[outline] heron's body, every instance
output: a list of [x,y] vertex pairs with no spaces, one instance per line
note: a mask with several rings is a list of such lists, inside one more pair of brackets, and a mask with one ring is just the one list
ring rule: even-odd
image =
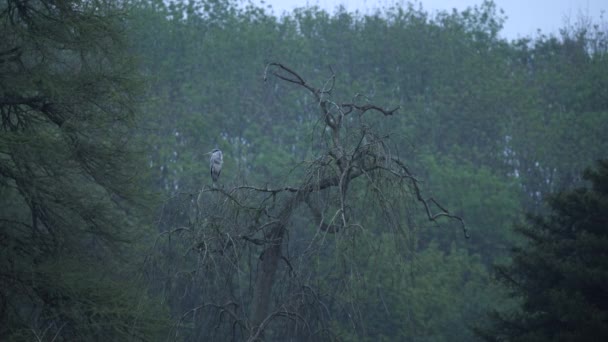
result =
[[217,182],[218,179],[220,175],[223,163],[223,155],[220,149],[215,149],[211,152],[210,163],[210,171],[213,182]]

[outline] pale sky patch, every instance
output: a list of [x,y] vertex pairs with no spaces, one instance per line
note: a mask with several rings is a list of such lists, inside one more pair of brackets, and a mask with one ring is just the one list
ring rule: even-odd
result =
[[[557,34],[559,29],[565,26],[568,19],[572,23],[576,22],[579,17],[583,16],[591,19],[599,24],[601,13],[608,11],[608,1],[603,0],[495,0],[498,8],[502,8],[507,17],[501,36],[511,39],[527,36],[534,36],[540,28],[544,34],[552,33]],[[279,15],[286,11],[290,11],[297,7],[303,7],[309,5],[316,5],[331,13],[341,4],[350,12],[358,11],[364,13],[368,13],[380,8],[385,8],[397,4],[405,5],[408,1],[364,0],[310,0],[306,1],[298,0],[265,0],[265,5],[271,5],[275,14]],[[432,14],[438,11],[456,9],[460,11],[473,6],[481,4],[484,0],[416,0],[415,4],[421,3],[424,10]],[[263,0],[252,0],[259,6]]]

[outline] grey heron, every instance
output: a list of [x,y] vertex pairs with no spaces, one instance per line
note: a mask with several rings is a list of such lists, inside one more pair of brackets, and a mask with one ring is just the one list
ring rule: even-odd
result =
[[223,155],[221,151],[221,150],[217,149],[213,149],[210,153],[211,154],[210,159],[210,171],[212,179],[214,183],[217,182],[218,179],[220,175],[223,163]]

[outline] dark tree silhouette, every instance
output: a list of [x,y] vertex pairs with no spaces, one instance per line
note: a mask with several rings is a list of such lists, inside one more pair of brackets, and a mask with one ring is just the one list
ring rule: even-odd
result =
[[581,341],[604,340],[608,338],[608,291],[605,285],[608,277],[608,160],[598,162],[596,170],[587,170],[583,177],[591,183],[591,187],[583,187],[549,196],[548,202],[551,212],[545,216],[530,216],[529,224],[516,228],[526,239],[527,245],[513,249],[513,260],[510,265],[497,267],[498,278],[512,290],[512,295],[521,300],[521,305],[514,311],[493,313],[493,326],[478,331],[486,340],[531,341]]

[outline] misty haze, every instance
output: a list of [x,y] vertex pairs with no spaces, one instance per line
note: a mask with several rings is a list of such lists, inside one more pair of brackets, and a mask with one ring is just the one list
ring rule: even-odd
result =
[[[424,2],[401,2],[372,11],[302,7],[277,14],[260,3],[229,0],[95,0],[5,0],[0,9],[0,341],[608,341],[608,26],[602,14],[580,12],[563,21],[558,30],[530,32],[523,24],[515,37],[508,7],[487,0],[470,7],[426,8]],[[544,19],[555,19],[549,8]]]

